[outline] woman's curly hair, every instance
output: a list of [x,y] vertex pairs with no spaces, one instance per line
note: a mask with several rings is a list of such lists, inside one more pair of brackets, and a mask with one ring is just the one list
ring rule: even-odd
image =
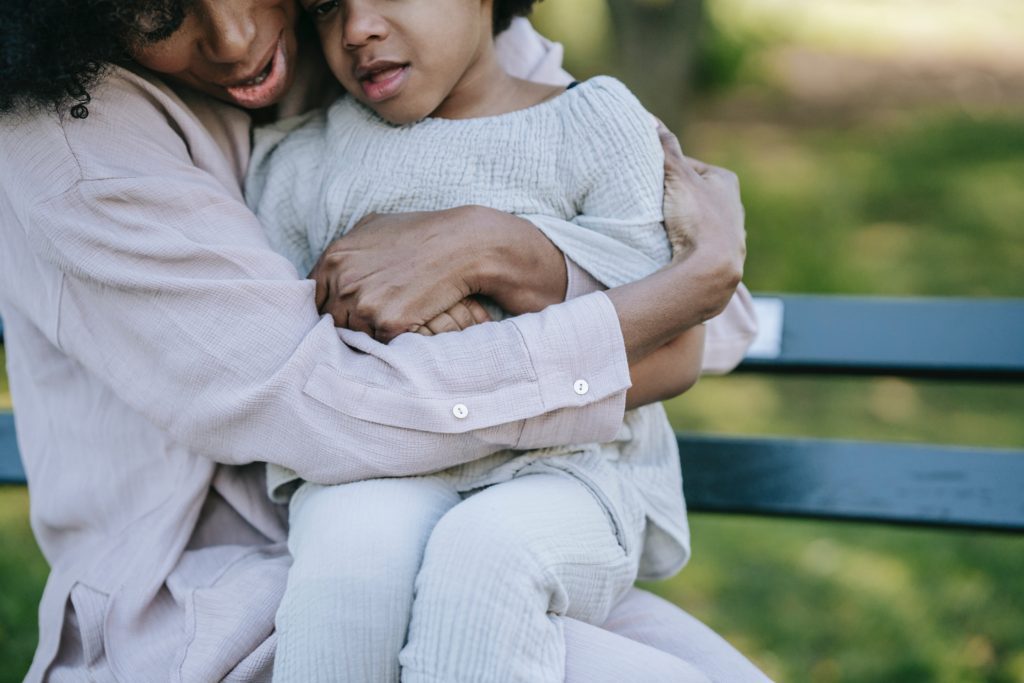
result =
[[47,107],[60,111],[67,107],[74,118],[85,118],[88,114],[89,90],[101,76],[108,65],[128,62],[133,47],[167,37],[179,27],[186,16],[191,0],[1,0],[0,5],[0,115],[22,107]]
[[533,6],[538,0],[493,0],[493,34],[497,35],[507,29],[515,17],[528,16],[532,10]]

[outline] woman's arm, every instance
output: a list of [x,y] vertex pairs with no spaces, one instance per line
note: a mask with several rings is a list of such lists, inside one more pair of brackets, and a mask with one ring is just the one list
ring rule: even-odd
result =
[[[566,293],[567,271],[564,256],[533,224],[513,216],[482,207],[465,207],[448,212],[371,216],[364,223],[365,230],[356,229],[330,246],[311,275],[317,280],[317,299],[321,312],[332,314],[339,324],[350,319],[385,341],[404,331],[420,328],[465,297],[482,292],[494,299],[509,312],[535,311],[563,299]],[[666,226],[674,248],[674,269],[651,278],[642,288],[629,288],[614,295],[623,307],[646,289],[660,292],[661,301],[636,302],[637,311],[620,311],[620,315],[630,320],[630,329],[622,332],[632,341],[656,329],[642,319],[647,306],[659,308],[658,321],[681,332],[722,312],[741,278],[744,251],[743,211],[734,174],[684,157],[674,136],[662,126],[659,132],[665,150]],[[636,350],[631,362],[668,342],[672,335]],[[464,328],[452,320],[450,326],[436,331]]]
[[688,330],[640,360],[630,364],[630,372],[632,387],[627,391],[626,408],[630,409],[672,398],[686,392],[695,385],[700,375],[705,339],[705,326],[699,325]]
[[[596,294],[532,316],[431,339],[411,335],[387,347],[357,333],[338,331],[315,311],[312,282],[299,280],[288,261],[270,251],[255,218],[222,175],[197,167],[195,159],[221,158],[201,129],[184,145],[181,136],[193,122],[170,125],[166,117],[181,109],[162,91],[128,75],[108,78],[94,100],[88,122],[38,115],[0,129],[0,173],[4,178],[0,208],[4,260],[20,267],[0,269],[0,283],[6,294],[73,362],[102,380],[114,395],[191,451],[232,465],[270,459],[320,483],[430,472],[510,447],[528,448],[613,437],[620,421],[629,379],[616,315],[606,296]],[[583,377],[591,384],[586,396],[575,393],[572,384]],[[32,272],[32,286],[13,277]],[[168,100],[165,110],[149,104]]]

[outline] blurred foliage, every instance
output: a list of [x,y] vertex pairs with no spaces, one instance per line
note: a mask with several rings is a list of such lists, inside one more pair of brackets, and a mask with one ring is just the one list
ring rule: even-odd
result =
[[829,126],[826,122],[718,122],[701,118],[684,133],[687,151],[733,169],[741,176],[749,230],[748,282],[759,290],[861,293],[903,295],[1024,296],[1020,267],[1024,262],[1024,127],[1018,114],[997,112],[974,118],[961,111],[933,111]]
[[[689,154],[732,169],[741,176],[749,233],[748,285],[754,290],[921,296],[1024,296],[1024,64],[1024,4],[1016,0],[709,0],[695,80],[699,98],[671,120]],[[1024,681],[1024,538],[1005,535],[891,528],[874,525],[693,515],[694,560],[677,578],[648,586],[705,620],[780,681],[887,681],[901,682]],[[695,389],[667,405],[676,428],[710,432],[815,436],[1017,447],[1024,445],[1024,388],[1008,385],[877,378],[742,377],[704,379]],[[567,17],[574,0],[561,0]]]
[[[743,184],[749,234],[748,283],[753,290],[947,296],[1024,296],[1024,3],[1017,0],[707,0],[695,82],[700,96],[667,122],[682,132],[686,152],[737,171]],[[693,515],[694,560],[677,578],[648,586],[706,621],[780,681],[839,682],[1024,682],[1024,536],[895,528],[872,525]],[[797,435],[1021,447],[1024,442],[1024,389],[1010,385],[874,378],[742,377],[704,379],[689,393],[667,404],[676,428],[714,432]],[[0,489],[0,683],[21,679],[35,642],[35,608],[46,571],[27,527],[27,497],[23,489]],[[548,0],[537,7],[537,25],[566,46],[569,69],[581,77],[615,70],[615,32],[605,0]],[[0,408],[10,407],[5,378],[0,373]]]

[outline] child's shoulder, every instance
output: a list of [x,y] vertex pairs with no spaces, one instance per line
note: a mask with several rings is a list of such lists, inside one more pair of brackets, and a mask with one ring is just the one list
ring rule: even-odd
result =
[[568,94],[586,102],[593,106],[613,111],[626,112],[633,114],[640,112],[646,113],[646,110],[637,98],[626,85],[614,77],[605,75],[599,75],[570,86]]
[[643,138],[657,139],[656,120],[643,106],[634,94],[619,80],[610,76],[596,76],[573,86],[564,96],[568,105],[567,112],[583,132],[619,138],[625,141]]

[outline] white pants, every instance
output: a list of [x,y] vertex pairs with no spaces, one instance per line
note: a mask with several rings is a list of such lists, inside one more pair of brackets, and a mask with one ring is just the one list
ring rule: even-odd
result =
[[564,472],[540,465],[527,473],[464,498],[442,477],[375,480],[331,487],[303,484],[292,499],[289,547],[295,560],[277,618],[278,640],[274,676],[277,681],[346,681],[371,683],[397,681],[418,682],[563,681],[566,673],[564,617],[600,625],[632,585],[636,575],[643,528],[642,514],[612,515],[578,479]]

